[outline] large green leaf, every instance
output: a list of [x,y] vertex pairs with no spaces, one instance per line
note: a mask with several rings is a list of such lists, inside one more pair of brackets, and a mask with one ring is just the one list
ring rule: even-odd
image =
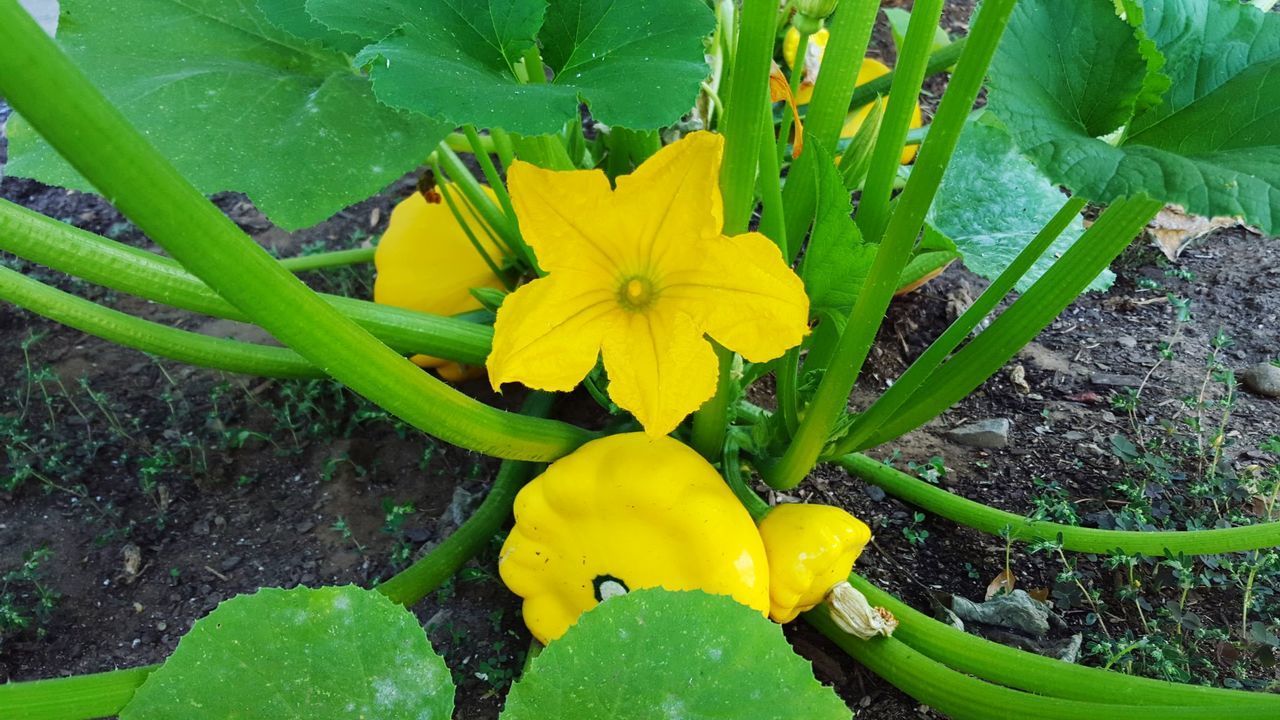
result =
[[[202,192],[243,190],[276,223],[290,230],[320,222],[349,204],[365,199],[420,163],[450,129],[423,116],[388,108],[376,100],[368,81],[352,70],[346,54],[283,32],[266,20],[255,0],[65,0],[59,34],[60,42],[95,83]],[[10,173],[86,190],[86,183],[21,121],[10,122]]]
[[257,0],[257,4],[261,12],[272,24],[298,39],[316,41],[325,46],[351,54],[358,52],[365,45],[363,37],[333,30],[312,18],[306,11],[306,0]]
[[[962,134],[927,219],[929,226],[951,239],[963,255],[965,265],[972,271],[989,279],[996,278],[1061,208],[1067,198],[1031,163],[1021,155],[1006,131],[985,122],[970,122]],[[1084,231],[1083,221],[1077,216],[1050,248],[1015,285],[1023,293]],[[1107,290],[1114,280],[1114,274],[1107,270],[1090,284],[1089,290]]]
[[161,668],[152,673],[120,714],[121,720],[226,720],[241,718],[260,720],[399,718],[446,720],[452,716],[454,688],[449,670],[432,648],[414,615],[375,591],[349,587],[269,589],[227,600],[193,626]]
[[[371,42],[356,60],[369,65],[376,93],[387,103],[458,123],[501,128],[525,134],[554,133],[577,114],[579,101],[588,103],[595,118],[607,125],[649,130],[675,122],[690,108],[707,71],[701,39],[713,29],[714,16],[701,0],[557,0],[549,5],[543,0],[390,0],[354,9],[349,0],[308,0],[307,11],[329,27],[361,35]],[[540,40],[543,58],[555,74],[548,84],[521,84],[515,73],[523,53]]]
[[[1142,38],[1115,14],[1111,0],[1021,0],[991,68],[990,108],[1004,120],[1018,145],[1054,181],[1091,200],[1108,203],[1120,197],[1144,194],[1160,201],[1179,204],[1196,215],[1240,217],[1270,233],[1280,228],[1280,91],[1280,18],[1234,0],[1142,0]],[[1158,69],[1172,83],[1158,105],[1141,111],[1160,84],[1150,77]],[[1143,42],[1148,38],[1164,58],[1163,68]],[[1101,138],[1122,127],[1118,147]]]
[[793,653],[779,626],[763,618],[761,614],[728,598],[697,592],[669,592],[655,589],[638,591],[612,598],[583,615],[564,637],[550,644],[510,692],[502,720],[542,720],[548,718],[626,718],[630,720],[703,720],[733,718],[775,720],[848,720],[853,715],[830,689],[818,684],[808,663]]

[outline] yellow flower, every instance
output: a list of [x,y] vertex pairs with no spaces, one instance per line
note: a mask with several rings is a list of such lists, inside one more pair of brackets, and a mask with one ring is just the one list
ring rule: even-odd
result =
[[714,394],[719,366],[707,336],[756,363],[771,360],[799,343],[807,332],[808,300],[801,283],[771,241],[760,233],[724,236],[722,202],[718,182],[724,140],[718,135],[699,131],[659,151],[632,174],[618,178],[616,191],[599,170],[555,172],[517,161],[509,170],[509,186],[521,230],[548,276],[530,282],[506,298],[497,316],[493,346],[487,365],[494,389],[511,380],[548,391],[570,391],[594,366],[601,352],[610,381],[609,393],[615,403],[634,414],[650,435],[665,435]]

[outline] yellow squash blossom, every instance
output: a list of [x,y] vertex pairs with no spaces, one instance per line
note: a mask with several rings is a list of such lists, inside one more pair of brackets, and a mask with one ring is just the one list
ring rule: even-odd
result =
[[[374,285],[374,302],[440,315],[451,315],[481,309],[481,304],[469,291],[477,287],[504,288],[503,284],[476,250],[447,204],[443,202],[428,202],[421,192],[416,192],[395,206],[387,230],[376,249],[374,258],[377,274]],[[435,368],[443,378],[454,382],[483,375],[483,369],[424,355],[415,355],[410,359],[423,368]],[[476,236],[490,257],[498,261],[503,255],[486,233],[481,233]],[[452,197],[465,216],[470,207],[460,191],[452,190]],[[495,198],[491,190],[485,186],[484,191]]]
[[[804,105],[811,100],[813,88],[829,37],[829,31],[825,27],[810,37],[803,69],[804,77],[795,98],[797,104]],[[878,60],[868,57],[862,60],[856,84],[862,85],[890,73],[890,69]],[[841,133],[842,138],[852,138],[871,112],[872,105],[868,104],[851,110],[847,117]],[[788,30],[783,43],[783,54],[789,68],[795,69],[795,56],[798,49],[799,32],[793,27]],[[922,126],[923,118],[918,101],[914,106],[910,127],[914,129]],[[917,147],[913,145],[904,148],[901,161],[904,165],[916,157]]]
[[799,343],[808,330],[808,300],[802,284],[771,241],[759,233],[724,236],[722,202],[718,182],[724,141],[719,135],[698,131],[659,151],[630,175],[618,177],[615,190],[601,170],[553,172],[519,161],[509,169],[509,187],[521,230],[547,275],[524,286],[506,298],[497,315],[493,347],[486,364],[494,388],[512,380],[543,390],[568,391],[584,378],[602,353],[612,400],[636,416],[649,435],[665,435],[714,394],[718,371],[717,359],[707,336],[756,363],[771,360]]

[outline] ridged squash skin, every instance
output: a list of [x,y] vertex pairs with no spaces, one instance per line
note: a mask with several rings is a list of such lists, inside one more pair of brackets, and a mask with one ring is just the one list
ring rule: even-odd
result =
[[769,607],[769,573],[764,545],[751,517],[714,468],[697,453],[671,437],[629,433],[595,440],[553,463],[518,494],[514,505],[515,524],[500,553],[499,571],[504,584],[523,599],[523,617],[532,634],[544,644],[559,638],[583,613],[611,595],[642,588],[661,587],[670,590],[696,590],[728,596],[767,615]]

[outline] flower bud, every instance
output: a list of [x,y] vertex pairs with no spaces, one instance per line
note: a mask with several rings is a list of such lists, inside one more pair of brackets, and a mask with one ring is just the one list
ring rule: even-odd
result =
[[839,0],[794,0],[793,6],[796,11],[791,23],[800,31],[812,34],[822,27],[822,23],[834,10]]

